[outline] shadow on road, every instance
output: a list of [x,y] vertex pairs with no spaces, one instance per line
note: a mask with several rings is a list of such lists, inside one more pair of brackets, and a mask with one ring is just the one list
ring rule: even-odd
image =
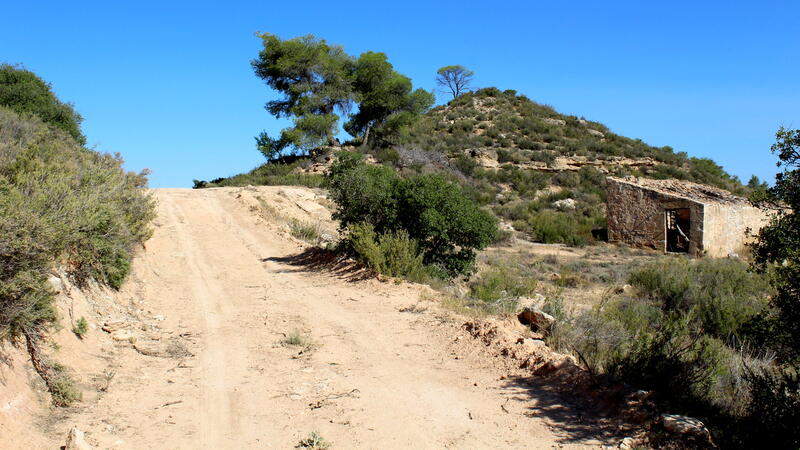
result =
[[572,396],[586,396],[576,392],[572,395],[566,394],[562,385],[555,380],[532,376],[512,376],[507,379],[504,386],[507,396],[528,405],[525,416],[543,418],[551,424],[551,429],[558,435],[560,444],[590,444],[598,441],[603,445],[617,446],[623,438],[634,433],[638,429],[636,425],[623,422],[614,414],[604,414],[602,405],[573,401]]
[[330,274],[342,279],[353,282],[370,279],[375,277],[375,273],[356,261],[346,258],[332,251],[323,249],[316,247],[309,247],[300,253],[293,255],[282,257],[271,257],[262,259],[263,263],[269,261],[296,267],[290,272],[317,272]]

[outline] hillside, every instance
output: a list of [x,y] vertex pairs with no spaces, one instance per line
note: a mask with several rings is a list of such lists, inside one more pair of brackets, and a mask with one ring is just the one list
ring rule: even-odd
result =
[[[475,201],[489,207],[511,227],[540,242],[581,245],[592,241],[592,230],[605,227],[605,176],[638,176],[659,179],[682,179],[715,186],[742,195],[748,191],[736,177],[732,177],[710,159],[690,157],[669,147],[653,147],[640,140],[617,135],[601,123],[559,113],[551,107],[539,104],[511,90],[501,91],[494,87],[464,94],[445,105],[434,108],[392,144],[367,150],[378,162],[396,167],[402,172],[445,172],[462,185]],[[248,173],[207,182],[197,181],[195,187],[232,186],[267,184],[299,184],[317,187],[325,184],[321,175],[332,160],[331,154],[338,149],[327,147],[314,152],[309,156],[284,159],[285,164],[265,164]],[[344,145],[345,150],[363,149]]]

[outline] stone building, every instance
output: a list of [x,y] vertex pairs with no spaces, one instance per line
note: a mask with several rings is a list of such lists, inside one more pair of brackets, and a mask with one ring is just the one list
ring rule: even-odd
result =
[[718,188],[680,180],[656,180],[630,177],[622,178],[607,177],[607,201],[608,237],[610,242],[623,242],[634,246],[655,248],[666,252],[685,253],[695,256],[723,257],[741,252],[748,239],[746,233],[748,228],[755,232],[765,224],[768,218],[762,211],[754,207],[745,199]]

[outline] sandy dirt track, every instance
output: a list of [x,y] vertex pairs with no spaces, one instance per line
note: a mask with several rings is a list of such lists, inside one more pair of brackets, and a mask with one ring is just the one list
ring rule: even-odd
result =
[[[563,417],[579,419],[580,415],[520,384],[513,384],[479,354],[454,345],[456,324],[449,324],[433,303],[420,297],[421,287],[373,280],[349,281],[347,274],[313,269],[299,262],[304,247],[286,234],[282,225],[259,216],[240,199],[242,189],[155,189],[159,208],[155,234],[135,260],[133,275],[119,295],[159,321],[156,328],[140,331],[139,343],[148,338],[192,353],[169,357],[144,355],[123,341],[113,363],[115,374],[107,389],[94,403],[64,417],[62,424],[77,425],[99,448],[209,448],[292,448],[314,431],[332,443],[332,448],[568,448],[601,445],[590,429],[556,423],[555,414],[543,414],[544,403]],[[286,345],[286,338],[299,335],[304,345]]]

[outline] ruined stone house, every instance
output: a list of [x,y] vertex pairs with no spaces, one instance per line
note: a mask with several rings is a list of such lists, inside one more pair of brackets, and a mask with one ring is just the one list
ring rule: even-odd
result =
[[633,246],[648,247],[674,253],[686,253],[693,256],[723,257],[741,252],[748,239],[746,233],[748,228],[755,232],[766,223],[767,217],[764,212],[754,207],[745,199],[718,188],[680,180],[656,180],[630,177],[622,178],[607,177],[607,212],[609,241],[626,243]]

